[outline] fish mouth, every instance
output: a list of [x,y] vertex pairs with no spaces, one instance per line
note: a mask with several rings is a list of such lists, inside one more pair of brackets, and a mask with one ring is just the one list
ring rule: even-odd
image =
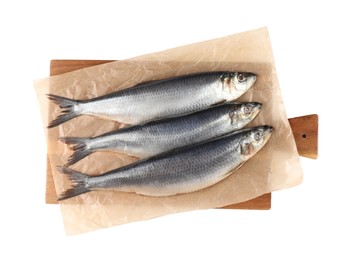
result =
[[252,107],[252,111],[250,115],[253,117],[253,118],[257,116],[261,110],[262,106],[262,104],[257,102],[253,102],[251,103]]
[[264,131],[265,134],[269,134],[270,135],[273,131],[274,128],[272,126],[266,125],[264,127],[263,125]]
[[262,104],[257,102],[253,102],[254,110],[258,110],[257,111],[261,110],[261,109],[263,105]]
[[251,85],[253,85],[255,82],[257,78],[257,75],[253,73],[249,72],[245,73],[246,77],[249,78],[250,84]]
[[256,78],[257,76],[257,74],[250,72],[243,72],[244,76],[248,78],[249,77],[251,77]]

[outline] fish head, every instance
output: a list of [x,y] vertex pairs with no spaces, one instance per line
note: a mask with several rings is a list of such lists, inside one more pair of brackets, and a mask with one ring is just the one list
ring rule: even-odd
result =
[[226,73],[226,74],[222,76],[223,87],[230,95],[230,99],[232,100],[236,99],[242,95],[246,92],[252,87],[255,82],[257,77],[256,74],[247,72],[235,72],[231,73]]
[[240,103],[235,106],[232,106],[232,110],[229,114],[229,116],[231,120],[231,124],[238,126],[238,128],[242,128],[243,127],[250,122],[257,116],[260,111],[262,107],[262,104],[257,102],[247,102],[245,103]]
[[241,152],[242,157],[246,160],[250,158],[254,155],[266,144],[270,137],[272,133],[273,129],[273,127],[266,125],[262,126],[260,126],[253,128],[246,132],[242,139],[240,144]]

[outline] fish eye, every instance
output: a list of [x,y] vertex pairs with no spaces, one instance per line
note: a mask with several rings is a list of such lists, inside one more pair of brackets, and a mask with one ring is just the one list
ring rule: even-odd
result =
[[244,107],[244,113],[249,114],[252,112],[252,107],[249,105],[248,105]]
[[261,131],[257,131],[256,133],[255,131],[254,138],[256,141],[257,141],[261,139],[262,135]]
[[244,74],[242,73],[238,73],[237,78],[238,82],[242,83],[243,82],[247,79],[246,78]]

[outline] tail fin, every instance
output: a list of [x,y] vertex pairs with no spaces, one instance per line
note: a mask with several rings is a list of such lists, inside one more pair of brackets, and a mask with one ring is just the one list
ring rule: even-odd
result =
[[69,166],[74,164],[95,151],[90,145],[88,145],[91,140],[90,138],[84,138],[68,137],[64,137],[59,140],[68,145],[70,149],[74,151],[74,153],[69,157],[67,162],[64,166]]
[[47,127],[50,128],[57,126],[67,121],[80,115],[82,113],[81,112],[78,108],[79,101],[74,100],[59,96],[51,94],[48,94],[47,97],[56,104],[62,109],[62,114],[61,114],[48,125]]
[[71,180],[73,185],[72,188],[66,190],[60,195],[58,199],[59,201],[71,198],[87,192],[91,191],[87,186],[87,182],[89,178],[89,176],[83,174],[66,167],[63,166],[58,168],[63,174],[67,174],[69,179]]

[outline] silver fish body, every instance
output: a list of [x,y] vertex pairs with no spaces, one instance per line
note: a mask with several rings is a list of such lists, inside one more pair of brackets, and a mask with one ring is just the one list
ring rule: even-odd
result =
[[104,150],[120,152],[143,158],[155,155],[172,149],[207,140],[211,138],[223,135],[242,128],[252,120],[253,120],[260,110],[262,105],[256,102],[250,102],[246,103],[226,103],[193,113],[182,116],[159,120],[150,122],[146,124],[133,126],[114,131],[92,138],[85,138],[67,137],[59,139],[67,144],[74,152],[68,160],[66,166],[73,164],[90,154],[96,151]]
[[60,168],[63,173],[67,174],[73,184],[72,188],[67,190],[60,195],[59,200],[63,200],[94,190],[103,190],[108,189],[125,192],[130,192],[148,196],[169,196],[197,191],[213,185],[221,181],[233,173],[232,172],[240,167],[263,147],[270,137],[273,128],[269,126],[260,126],[254,128],[241,130],[201,143],[164,153],[105,173],[98,176],[88,176],[77,172],[65,167]]
[[256,79],[256,75],[252,73],[228,72],[211,72],[207,73],[194,74],[162,80],[142,84],[126,89],[106,95],[88,100],[74,100],[51,94],[47,97],[63,109],[63,113],[51,122],[48,127],[53,127],[58,125],[83,114],[91,115],[108,118],[120,122],[133,125],[150,121],[161,118],[165,118],[197,111],[218,103],[235,100],[249,89],[254,83]]

